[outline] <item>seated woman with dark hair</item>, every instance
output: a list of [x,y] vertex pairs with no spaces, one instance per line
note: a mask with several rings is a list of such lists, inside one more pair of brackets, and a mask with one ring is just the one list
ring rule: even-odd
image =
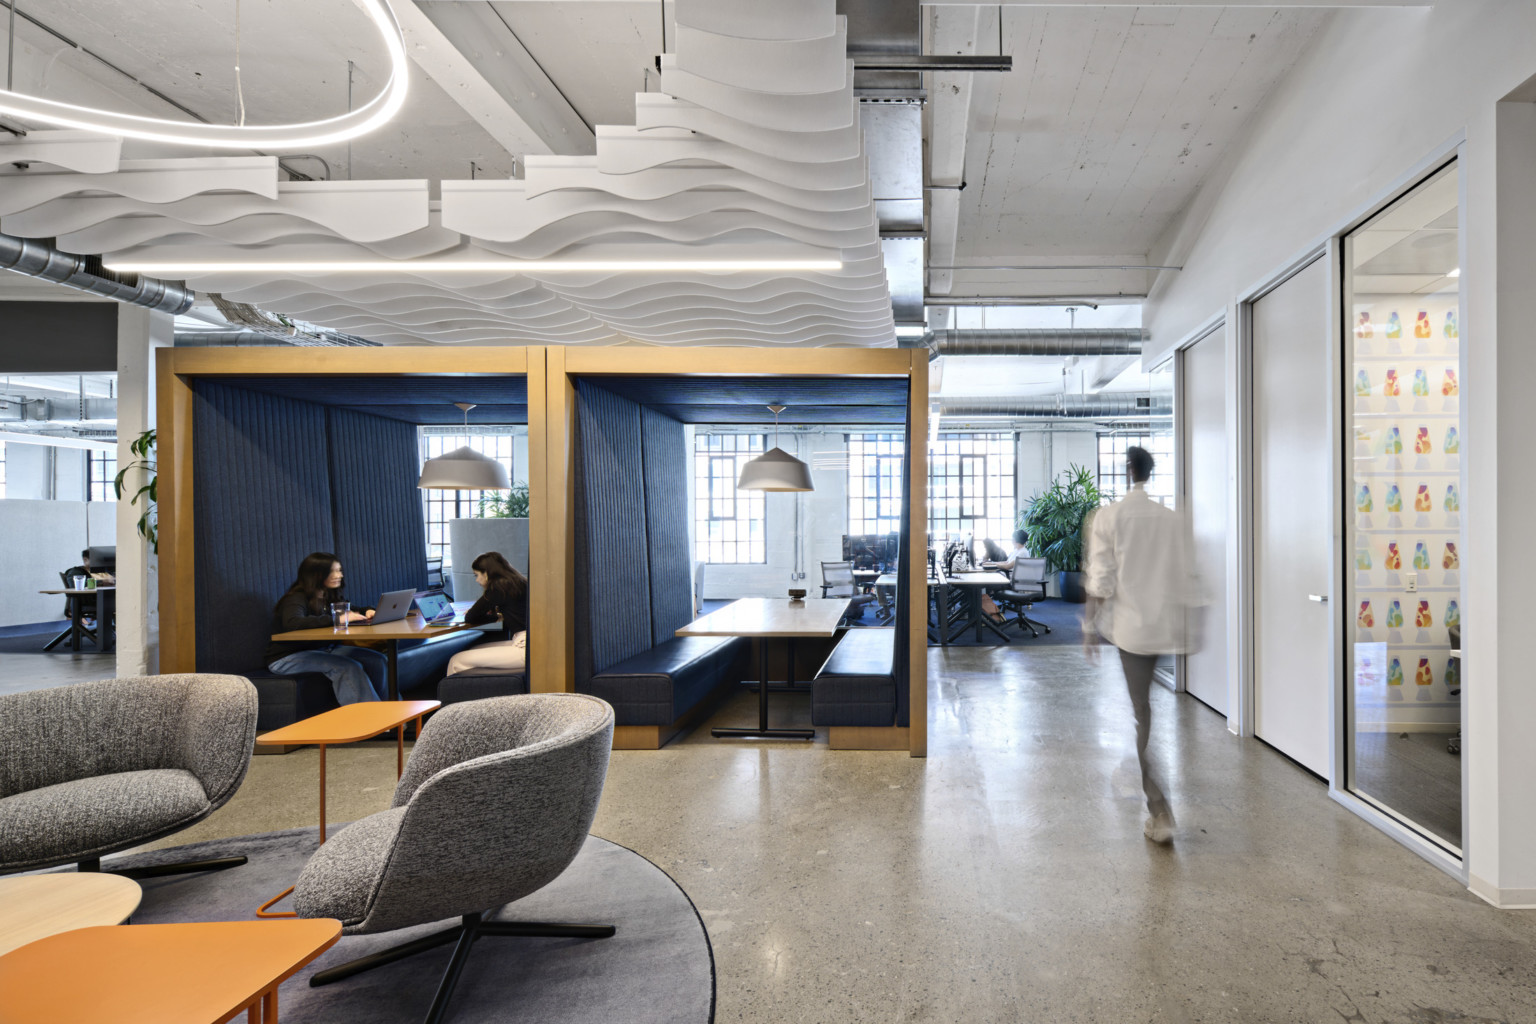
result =
[[[380,700],[386,692],[387,658],[381,651],[321,641],[305,643],[268,643],[267,660],[269,670],[283,674],[311,672],[323,674],[331,680],[336,701],[341,704]],[[330,604],[345,600],[341,590],[344,580],[341,564],[333,553],[317,552],[305,557],[298,570],[297,578],[275,607],[271,632],[275,634],[294,630],[332,627]],[[374,614],[373,608],[350,610],[347,615],[348,622],[367,622]]]
[[484,589],[482,595],[465,615],[465,622],[474,625],[489,624],[499,618],[503,626],[503,639],[478,645],[455,654],[448,663],[447,674],[490,674],[525,671],[529,585],[527,579],[498,552],[486,552],[477,557],[472,564],[476,582]]

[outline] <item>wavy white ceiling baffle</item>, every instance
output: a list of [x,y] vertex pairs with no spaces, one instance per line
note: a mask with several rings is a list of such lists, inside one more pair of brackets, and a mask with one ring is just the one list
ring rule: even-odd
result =
[[432,273],[403,266],[376,272],[298,274],[189,272],[188,285],[385,343],[611,343],[630,339],[659,344],[893,345],[894,327],[842,18],[831,0],[677,0],[676,52],[663,57],[661,92],[637,94],[635,126],[598,126],[596,156],[528,156],[523,180],[443,180],[440,202],[432,202],[426,180],[282,182],[273,157],[119,161],[111,141],[75,132],[34,132],[28,138],[34,170],[0,179],[0,231],[26,237],[56,237],[60,249],[127,260],[303,262],[368,259],[733,259],[842,260],[841,271]]

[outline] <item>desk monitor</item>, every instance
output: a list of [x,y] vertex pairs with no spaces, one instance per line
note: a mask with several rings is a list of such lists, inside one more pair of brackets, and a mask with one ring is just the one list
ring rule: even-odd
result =
[[115,546],[92,546],[87,549],[91,569],[95,572],[110,572],[115,570]]
[[1009,557],[999,544],[989,538],[983,540],[985,560],[991,562],[1005,562]]
[[898,557],[898,535],[894,533],[869,535],[843,535],[842,540],[842,556],[844,561],[852,562],[855,568],[871,568],[877,565],[890,565],[896,562]]

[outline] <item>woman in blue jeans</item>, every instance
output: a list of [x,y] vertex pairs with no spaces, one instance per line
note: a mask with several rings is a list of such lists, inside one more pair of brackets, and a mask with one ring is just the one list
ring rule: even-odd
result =
[[[268,669],[280,674],[321,673],[331,680],[336,700],[341,704],[380,700],[386,691],[387,658],[383,653],[370,649],[324,642],[310,643],[270,643],[267,653]],[[299,568],[296,580],[275,606],[272,630],[273,634],[302,629],[331,627],[330,604],[345,600],[341,589],[344,581],[341,563],[333,553],[317,552],[305,557]],[[347,612],[348,622],[367,622],[374,615],[374,608],[366,608]]]

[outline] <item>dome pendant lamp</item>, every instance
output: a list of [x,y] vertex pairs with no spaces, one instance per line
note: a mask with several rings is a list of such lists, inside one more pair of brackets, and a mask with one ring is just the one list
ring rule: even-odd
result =
[[769,405],[775,417],[774,447],[744,464],[737,484],[738,489],[749,490],[799,492],[814,491],[814,486],[808,465],[778,447],[778,416],[786,407],[777,405]]
[[[423,489],[464,490],[505,490],[511,488],[508,472],[502,463],[466,446],[425,461],[417,487]],[[471,403],[454,403],[464,414],[465,432],[468,433],[467,412],[476,406]]]

